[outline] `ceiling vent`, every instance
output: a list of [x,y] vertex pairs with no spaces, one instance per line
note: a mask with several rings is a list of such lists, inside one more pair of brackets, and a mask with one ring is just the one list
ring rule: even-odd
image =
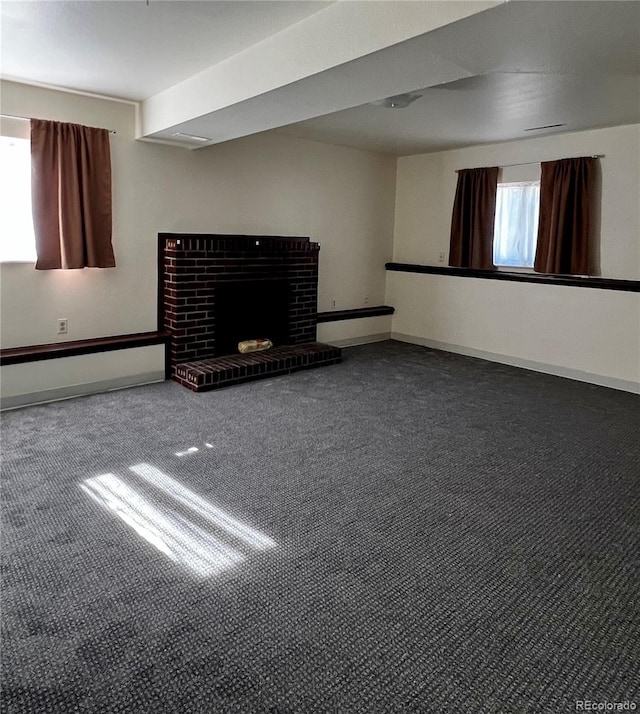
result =
[[204,143],[212,141],[212,139],[205,137],[179,132],[175,132],[172,136],[200,143]]
[[563,123],[557,123],[559,124],[554,124],[524,129],[525,132],[534,131],[538,131],[548,129],[562,127],[567,125]]
[[376,101],[370,103],[377,106],[382,106],[387,108],[400,109],[407,107],[422,96],[422,94],[413,92],[414,93],[408,93],[392,96]]

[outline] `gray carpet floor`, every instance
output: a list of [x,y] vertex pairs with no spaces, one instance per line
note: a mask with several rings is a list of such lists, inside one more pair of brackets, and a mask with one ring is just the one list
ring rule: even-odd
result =
[[630,394],[404,344],[390,342],[347,349],[343,364],[197,395],[169,382],[7,412],[2,418],[2,712],[127,712],[316,713],[553,714],[576,711],[576,701],[640,703],[640,484],[640,399]]

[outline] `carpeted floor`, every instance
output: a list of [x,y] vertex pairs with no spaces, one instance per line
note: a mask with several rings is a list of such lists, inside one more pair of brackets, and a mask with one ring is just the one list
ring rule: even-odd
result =
[[630,394],[404,344],[390,342],[347,349],[343,364],[197,395],[171,382],[7,412],[2,419],[2,712],[111,712],[314,713],[553,714],[576,711],[576,701],[640,703],[640,481],[640,399]]

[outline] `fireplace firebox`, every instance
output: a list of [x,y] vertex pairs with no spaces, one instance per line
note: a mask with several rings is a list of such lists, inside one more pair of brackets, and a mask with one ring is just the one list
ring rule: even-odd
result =
[[289,290],[289,282],[285,280],[259,280],[251,281],[242,281],[220,282],[217,286],[213,321],[215,328],[216,352],[221,355],[233,354],[237,352],[237,346],[240,341],[262,338],[268,339],[276,346],[290,344],[288,307],[290,299]]

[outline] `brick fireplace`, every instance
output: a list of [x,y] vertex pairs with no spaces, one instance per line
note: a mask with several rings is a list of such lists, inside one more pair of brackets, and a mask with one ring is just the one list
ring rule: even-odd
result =
[[[170,333],[168,373],[172,378],[193,390],[200,391],[251,379],[341,361],[339,348],[316,343],[318,263],[319,245],[306,238],[289,237],[160,233],[159,238],[159,302],[160,328]],[[238,341],[266,337],[275,344],[271,350],[240,355],[237,349]]]

